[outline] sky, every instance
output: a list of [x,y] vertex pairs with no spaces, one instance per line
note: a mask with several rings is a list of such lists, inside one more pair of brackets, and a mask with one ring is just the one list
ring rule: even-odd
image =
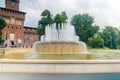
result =
[[[39,19],[40,21],[41,15],[40,17],[41,12],[42,12],[46,9],[48,9],[55,17],[55,14],[59,13],[63,11],[66,11],[67,15],[69,19],[69,23],[71,19],[74,15],[79,14],[81,14],[88,13],[89,15],[94,17],[94,23],[98,25],[102,28],[104,28],[106,26],[120,27],[120,0],[20,0],[20,11],[22,11],[27,13],[26,15],[25,26],[36,27],[37,27],[38,23]],[[0,7],[5,7],[5,0],[0,0]]]

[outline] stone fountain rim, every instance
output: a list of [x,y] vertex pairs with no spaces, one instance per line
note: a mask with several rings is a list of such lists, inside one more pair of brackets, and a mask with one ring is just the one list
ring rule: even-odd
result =
[[32,63],[37,64],[44,64],[42,63],[49,64],[120,64],[120,60],[26,60],[18,59],[20,60],[10,59],[0,59],[0,63],[9,63],[13,64],[11,63],[16,64],[34,64]]
[[80,41],[40,41],[33,43],[35,44],[42,43],[40,44],[44,43],[42,44],[47,43],[71,43],[82,44],[80,43],[85,44],[84,42]]

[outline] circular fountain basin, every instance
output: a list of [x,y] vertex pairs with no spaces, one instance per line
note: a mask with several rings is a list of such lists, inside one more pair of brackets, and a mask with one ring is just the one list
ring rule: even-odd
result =
[[71,53],[76,53],[87,52],[86,44],[84,42],[80,42],[76,41],[78,42],[74,41],[76,42],[72,41],[48,41],[50,42],[44,41],[46,42],[38,42],[34,43],[34,51],[37,52],[48,53],[50,53],[54,54],[52,53],[57,54],[58,53],[62,54],[66,53],[64,54],[68,53],[66,54]]

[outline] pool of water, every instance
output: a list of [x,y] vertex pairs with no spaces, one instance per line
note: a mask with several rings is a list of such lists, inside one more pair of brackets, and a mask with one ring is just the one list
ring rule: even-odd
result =
[[0,80],[120,80],[120,73],[108,73],[94,74],[35,74],[21,73],[0,73]]
[[32,59],[47,60],[102,60],[100,59],[105,60],[119,60],[120,58],[120,52],[103,52],[105,53],[101,52],[97,52],[85,53],[77,53],[73,54],[71,53],[67,54],[69,53],[62,54],[56,53],[58,54],[46,53],[41,53],[29,52],[27,53],[13,53],[9,54],[1,55],[1,58],[14,59]]

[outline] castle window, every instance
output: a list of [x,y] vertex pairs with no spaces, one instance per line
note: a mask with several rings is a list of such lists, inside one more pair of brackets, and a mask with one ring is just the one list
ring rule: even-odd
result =
[[10,12],[13,13],[13,11]]
[[12,28],[13,30],[13,25]]
[[9,26],[8,27],[9,29]]

